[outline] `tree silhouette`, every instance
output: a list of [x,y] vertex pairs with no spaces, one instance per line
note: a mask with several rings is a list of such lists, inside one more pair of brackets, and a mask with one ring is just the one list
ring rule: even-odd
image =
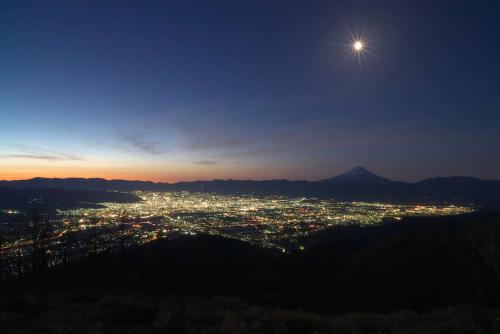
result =
[[31,219],[31,223],[32,261],[32,267],[34,271],[42,270],[48,267],[48,250],[49,224],[48,220],[47,215],[41,213],[36,209],[32,211]]
[[69,232],[67,232],[64,237],[63,245],[62,260],[64,267],[66,267],[71,260],[73,244],[74,244],[74,237],[73,233]]
[[33,210],[31,216],[31,231],[32,253],[32,266],[33,270],[37,270],[39,265],[39,256],[40,248],[39,244],[40,240],[41,218],[37,210]]
[[23,268],[23,255],[21,243],[19,242],[22,238],[22,228],[25,222],[20,214],[16,218],[14,222],[14,228],[13,239],[17,241],[17,245],[14,252],[14,268],[16,277],[19,278],[22,276]]
[[122,255],[124,254],[126,247],[126,230],[127,226],[129,223],[129,219],[127,211],[123,211],[120,216],[119,235],[119,239],[120,251]]
[[4,266],[3,255],[4,237],[4,232],[2,228],[0,226],[0,281],[4,276]]
[[92,255],[96,255],[98,253],[100,241],[99,243],[99,237],[97,232],[97,228],[94,223],[89,232],[88,231],[87,250],[87,255],[92,256]]
[[494,285],[497,290],[500,288],[500,240],[499,242],[500,230],[498,227],[498,222],[491,220],[484,223],[478,228],[475,233],[471,235],[471,243],[476,253],[479,257],[481,263],[474,263],[474,268],[477,273],[482,271],[476,266],[482,265],[486,274],[486,278],[489,283]]

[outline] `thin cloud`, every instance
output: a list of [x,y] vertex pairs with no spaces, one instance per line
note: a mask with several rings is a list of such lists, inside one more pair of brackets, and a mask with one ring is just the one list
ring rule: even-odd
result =
[[11,145],[7,151],[14,151],[14,153],[0,154],[0,158],[5,159],[32,159],[36,160],[57,161],[86,161],[81,157],[52,150],[50,150],[32,146],[18,145]]
[[5,155],[1,155],[3,159],[4,158],[18,158],[27,159],[46,160],[51,160],[55,161],[66,160],[58,156],[50,155],[44,155],[26,154],[9,154]]
[[239,138],[215,138],[215,136],[210,134],[202,135],[198,134],[195,138],[190,138],[190,143],[189,141],[188,147],[193,150],[219,149],[230,149],[239,148],[244,146],[249,142]]
[[137,150],[148,153],[154,155],[159,155],[165,152],[165,148],[163,147],[161,143],[154,141],[149,140],[143,136],[139,135],[126,135],[121,138],[123,142]]
[[213,165],[217,164],[217,162],[212,160],[200,160],[193,162],[198,165]]
[[83,159],[78,157],[61,155],[57,156],[58,155],[33,154],[1,154],[0,158],[7,159],[11,158],[24,159],[46,160],[49,161],[86,161]]

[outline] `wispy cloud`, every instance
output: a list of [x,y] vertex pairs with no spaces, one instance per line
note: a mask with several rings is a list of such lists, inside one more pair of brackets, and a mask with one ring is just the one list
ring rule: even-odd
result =
[[0,154],[0,159],[32,159],[36,160],[57,161],[84,161],[86,160],[78,156],[57,151],[33,146],[20,145],[14,144],[15,145],[10,145],[5,149],[1,150],[9,152],[7,153]]
[[213,160],[200,160],[193,162],[198,165],[213,165],[217,164],[217,162]]
[[121,143],[124,143],[129,146],[137,150],[148,153],[154,155],[158,155],[163,153],[166,151],[164,146],[159,142],[151,140],[142,135],[126,135],[121,137]]
[[219,139],[211,138],[207,136],[206,140],[199,138],[193,140],[189,143],[188,147],[193,150],[219,149],[237,149],[244,146],[247,143],[241,139]]
[[60,157],[52,155],[45,155],[27,154],[8,154],[4,155],[0,155],[3,158],[18,158],[27,159],[46,160],[52,160],[56,161],[61,160],[65,160]]

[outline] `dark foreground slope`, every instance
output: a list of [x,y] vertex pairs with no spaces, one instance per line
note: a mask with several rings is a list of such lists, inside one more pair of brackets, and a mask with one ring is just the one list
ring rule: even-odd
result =
[[30,276],[18,281],[3,283],[0,300],[1,320],[6,329],[24,326],[27,331],[51,325],[51,329],[114,332],[223,333],[310,333],[316,332],[372,333],[461,333],[495,333],[498,328],[498,314],[494,309],[500,306],[498,266],[500,262],[500,214],[483,213],[451,218],[412,219],[403,223],[366,228],[354,226],[341,227],[303,239],[304,250],[285,255],[251,246],[239,241],[210,236],[200,236],[152,243],[142,247],[127,250],[124,254],[104,255],[76,261],[67,267]]
[[141,199],[133,194],[107,191],[96,191],[74,190],[43,188],[32,188],[24,189],[0,187],[0,209],[12,209],[29,211],[31,209],[38,206],[43,207],[44,211],[50,211],[54,209],[67,209],[72,208],[97,206],[97,203],[107,202],[130,203]]

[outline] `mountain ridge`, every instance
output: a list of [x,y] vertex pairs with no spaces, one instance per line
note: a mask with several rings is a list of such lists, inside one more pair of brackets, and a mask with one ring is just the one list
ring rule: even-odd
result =
[[355,172],[362,170],[368,174],[395,183],[410,184],[417,184],[437,180],[473,180],[487,182],[500,182],[500,180],[488,179],[482,179],[477,177],[460,175],[452,176],[443,176],[429,177],[419,181],[412,182],[392,180],[378,175],[361,166],[356,166],[342,173],[330,178],[313,181],[307,180],[292,180],[279,178],[262,180],[242,179],[234,179],[230,178],[226,179],[215,179],[203,180],[203,179],[188,181],[167,182],[159,181],[141,180],[135,179],[131,180],[125,179],[110,179],[98,177],[89,178],[81,177],[54,178],[46,177],[35,177],[27,179],[9,180],[0,180],[0,186],[20,185],[38,182],[46,184],[40,184],[40,186],[47,187],[47,182],[61,182],[76,181],[87,182],[91,181],[104,182],[143,183],[157,185],[170,185],[194,183],[205,182],[274,182],[278,181],[283,182],[326,182],[342,176],[355,175],[357,174]]
[[378,175],[361,166],[356,166],[341,174],[330,178],[318,181],[319,182],[333,183],[344,184],[352,184],[375,185],[383,185],[391,183],[396,182]]
[[361,167],[356,167],[333,178],[318,181],[270,180],[257,181],[251,180],[234,180],[188,181],[173,183],[134,180],[134,181],[116,179],[110,180],[99,178],[35,178],[27,180],[9,181],[0,181],[0,187],[13,188],[53,188],[71,190],[110,191],[127,192],[140,190],[147,191],[180,191],[203,192],[226,194],[249,194],[265,196],[277,196],[327,198],[342,201],[357,201],[399,203],[404,204],[454,204],[467,205],[472,204],[500,208],[500,181],[479,179],[471,177],[440,177],[430,178],[414,183],[410,183],[395,181],[379,176]]

